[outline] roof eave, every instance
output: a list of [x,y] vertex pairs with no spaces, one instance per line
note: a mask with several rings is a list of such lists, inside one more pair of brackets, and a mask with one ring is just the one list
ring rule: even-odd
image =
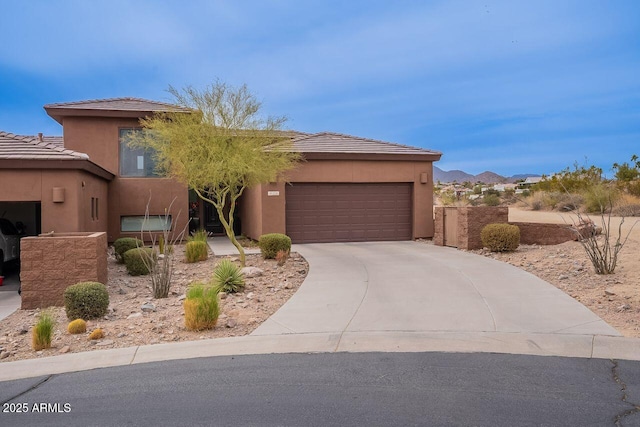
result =
[[5,169],[35,169],[58,170],[82,170],[102,178],[108,181],[114,180],[115,175],[87,159],[62,159],[58,160],[48,159],[6,159],[0,158],[0,170]]
[[420,154],[381,153],[348,153],[326,152],[303,152],[301,153],[305,160],[359,160],[388,161],[419,161],[432,162],[440,160],[442,154],[437,152]]

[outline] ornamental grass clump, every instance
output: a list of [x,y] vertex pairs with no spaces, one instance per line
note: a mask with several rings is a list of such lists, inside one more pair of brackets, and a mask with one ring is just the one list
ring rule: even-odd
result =
[[157,254],[152,248],[133,248],[123,254],[124,261],[127,271],[131,276],[148,275],[157,260]]
[[186,293],[186,298],[183,303],[185,314],[185,325],[187,329],[196,331],[212,329],[216,326],[219,315],[218,292],[216,288],[212,286],[205,285],[201,283],[194,283],[188,289]]
[[106,314],[109,303],[109,294],[104,284],[97,282],[81,282],[66,288],[63,295],[66,314],[69,319],[82,319],[87,320],[101,317]]
[[185,246],[185,259],[187,263],[193,263],[203,261],[208,258],[208,245],[206,241],[194,240],[186,243]]
[[228,259],[224,259],[218,263],[214,270],[212,281],[212,286],[219,292],[234,293],[243,289],[245,284],[244,277],[239,267],[229,260]]
[[140,239],[134,238],[126,237],[117,239],[114,243],[115,254],[116,258],[119,263],[124,263],[124,253],[131,249],[132,249],[144,246],[144,243]]
[[483,245],[493,252],[505,252],[514,251],[518,248],[520,241],[520,231],[517,226],[508,224],[497,224],[490,224],[484,227],[481,232],[481,238]]
[[39,316],[38,320],[32,331],[32,343],[33,349],[37,351],[50,348],[52,340],[55,325],[55,321],[51,313],[47,311],[43,311]]
[[260,236],[258,244],[260,248],[263,258],[268,259],[274,259],[277,255],[279,251],[284,251],[289,252],[291,248],[291,239],[287,236],[283,234],[277,233],[271,233]]

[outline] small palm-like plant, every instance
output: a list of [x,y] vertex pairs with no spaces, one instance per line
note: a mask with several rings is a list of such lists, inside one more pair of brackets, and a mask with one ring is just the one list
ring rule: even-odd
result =
[[243,275],[239,267],[226,258],[218,263],[214,270],[212,282],[213,286],[219,291],[230,293],[234,293],[242,290],[245,284]]
[[32,341],[33,349],[37,351],[44,349],[50,348],[52,340],[55,325],[55,321],[50,312],[44,310],[40,315],[36,324],[33,329],[32,336]]

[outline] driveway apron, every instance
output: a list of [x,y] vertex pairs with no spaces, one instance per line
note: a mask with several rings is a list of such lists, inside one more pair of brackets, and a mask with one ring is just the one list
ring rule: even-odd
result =
[[620,336],[618,332],[584,306],[550,284],[524,271],[505,263],[458,250],[416,242],[370,242],[366,243],[347,243],[294,245],[294,250],[300,253],[309,261],[310,270],[307,278],[297,293],[275,314],[251,334],[255,335],[367,332],[490,332]]

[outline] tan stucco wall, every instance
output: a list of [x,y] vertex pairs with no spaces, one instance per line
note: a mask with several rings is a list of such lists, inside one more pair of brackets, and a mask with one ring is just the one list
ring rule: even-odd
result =
[[173,227],[176,232],[180,232],[186,227],[188,220],[188,192],[186,186],[170,179],[160,178],[119,177],[119,130],[123,128],[133,128],[140,127],[138,119],[87,117],[65,117],[63,121],[65,148],[89,154],[90,160],[117,176],[109,183],[108,198],[108,217],[107,238],[111,242],[122,236],[131,236],[140,237],[140,233],[121,233],[120,228],[120,216],[137,215],[144,215],[148,201],[150,203],[148,212],[152,215],[163,215],[175,198],[172,208]]
[[[13,202],[24,201],[41,202],[42,223],[41,228],[43,232],[106,231],[107,227],[106,215],[108,207],[107,198],[107,181],[86,172],[78,170],[55,170],[45,169],[23,170],[7,169],[0,171],[0,180],[3,184],[3,190],[0,194],[0,201]],[[99,220],[91,220],[91,197],[98,197],[100,211]],[[64,201],[60,203],[53,203],[53,189],[56,187],[64,189]]]
[[[433,212],[432,162],[407,161],[309,160],[301,163],[297,168],[286,175],[286,182],[327,183],[336,182],[359,183],[373,182],[377,183],[390,182],[406,182],[413,183],[413,238],[430,238],[434,235]],[[262,234],[274,232],[286,233],[285,202],[287,185],[283,182],[262,185],[253,189],[242,201],[243,211],[243,233],[252,238],[257,238]],[[279,196],[268,196],[268,191],[279,191]],[[427,173],[427,183],[421,183],[421,175]]]
[[88,117],[65,117],[63,121],[63,131],[65,148],[88,154],[91,161],[99,165],[115,175],[118,175],[119,169],[119,129],[124,128],[133,128],[140,127],[138,119],[112,118]]
[[174,199],[171,212],[173,223],[173,229],[177,234],[187,227],[188,217],[188,190],[186,186],[168,178],[115,178],[109,185],[109,213],[108,240],[111,242],[122,236],[140,237],[140,233],[121,233],[120,228],[120,217],[131,215],[144,215],[148,201],[150,215],[163,215]]

